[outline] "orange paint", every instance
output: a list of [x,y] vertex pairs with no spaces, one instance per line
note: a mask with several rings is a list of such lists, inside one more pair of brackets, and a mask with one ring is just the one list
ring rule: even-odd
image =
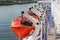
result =
[[[31,31],[35,29],[36,28],[32,25],[33,26],[27,26],[22,24],[21,16],[18,17],[12,21],[11,28],[14,33],[20,38],[24,38],[28,36]],[[19,18],[20,18],[20,19],[19,20]]]

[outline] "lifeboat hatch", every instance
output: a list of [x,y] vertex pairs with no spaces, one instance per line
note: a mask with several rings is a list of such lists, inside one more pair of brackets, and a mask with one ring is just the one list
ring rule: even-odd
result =
[[27,26],[32,26],[32,23],[27,21],[25,21],[21,24]]

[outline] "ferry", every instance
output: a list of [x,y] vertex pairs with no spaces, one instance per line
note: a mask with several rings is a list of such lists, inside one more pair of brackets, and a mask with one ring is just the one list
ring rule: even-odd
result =
[[[45,2],[47,1],[41,1],[37,3],[39,4],[37,5],[32,6],[34,7],[29,8],[29,10],[25,12],[23,11],[21,12],[21,16],[19,16],[14,19],[13,20],[11,23],[11,30],[16,34],[19,39],[20,40],[55,40],[56,38],[56,33],[55,35],[56,31],[56,27],[55,29],[56,24],[55,26],[56,21],[55,17],[53,13],[51,13],[51,9],[52,11],[51,6],[52,4],[51,3],[53,2],[49,1]],[[55,21],[54,22],[54,20],[55,20]]]

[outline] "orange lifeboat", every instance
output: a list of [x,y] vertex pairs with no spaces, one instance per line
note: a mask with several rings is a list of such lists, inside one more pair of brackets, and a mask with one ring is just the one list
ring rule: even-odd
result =
[[[34,22],[33,24],[30,20],[27,21],[24,20],[26,19],[27,20],[27,18],[25,17],[24,16],[22,20],[22,16],[19,16],[13,20],[11,24],[11,28],[14,33],[20,38],[22,39],[30,35],[30,32],[33,30],[35,30]],[[39,19],[36,15],[32,15],[32,17],[39,21]]]
[[[20,38],[24,38],[28,36],[31,31],[35,29],[35,28],[32,23],[24,22],[20,19],[23,17],[20,16],[18,17],[12,21],[11,28],[14,33]],[[25,23],[26,23],[26,24],[25,25]]]

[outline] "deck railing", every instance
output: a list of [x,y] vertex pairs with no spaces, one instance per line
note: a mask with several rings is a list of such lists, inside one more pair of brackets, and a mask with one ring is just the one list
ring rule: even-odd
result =
[[60,24],[56,24],[55,27],[56,34],[55,32],[56,40],[58,40],[59,39],[60,40],[60,28]]

